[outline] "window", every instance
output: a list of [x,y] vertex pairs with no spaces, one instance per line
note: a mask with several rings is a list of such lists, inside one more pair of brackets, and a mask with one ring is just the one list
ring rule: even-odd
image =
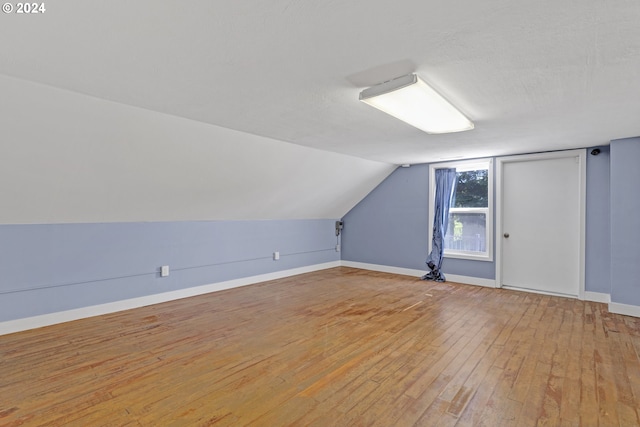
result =
[[[464,161],[435,164],[430,165],[430,224],[433,224],[433,202],[435,195],[435,170],[441,168],[455,168],[457,177],[456,185],[449,212],[449,220],[448,227],[444,241],[444,256],[450,258],[459,258],[492,261],[493,231],[493,167],[491,159],[482,160]],[[431,245],[432,230],[430,226],[429,237],[429,245]]]

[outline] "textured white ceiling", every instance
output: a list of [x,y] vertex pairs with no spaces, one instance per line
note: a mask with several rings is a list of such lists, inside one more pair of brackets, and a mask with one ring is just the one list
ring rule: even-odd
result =
[[[40,15],[3,14],[0,19],[0,73],[97,97],[288,142],[389,163],[420,163],[454,157],[475,157],[600,145],[618,137],[640,136],[640,2],[634,0],[440,1],[397,0],[305,1],[286,0],[254,1],[101,1],[59,0],[46,3],[47,11]],[[362,88],[413,71],[445,95],[476,123],[473,131],[447,135],[427,135],[357,101]]]

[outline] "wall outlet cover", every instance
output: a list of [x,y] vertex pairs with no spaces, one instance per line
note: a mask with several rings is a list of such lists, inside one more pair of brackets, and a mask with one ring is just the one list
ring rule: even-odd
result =
[[162,266],[160,272],[161,277],[165,277],[169,276],[169,266]]

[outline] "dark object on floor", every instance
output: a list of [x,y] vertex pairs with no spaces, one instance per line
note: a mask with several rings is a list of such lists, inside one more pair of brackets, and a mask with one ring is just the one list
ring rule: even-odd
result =
[[437,267],[433,262],[428,262],[427,265],[431,271],[421,277],[421,280],[430,280],[438,282],[445,282],[446,280],[445,276]]

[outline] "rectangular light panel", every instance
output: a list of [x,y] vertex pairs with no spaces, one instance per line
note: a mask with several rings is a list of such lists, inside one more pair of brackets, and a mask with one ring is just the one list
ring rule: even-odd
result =
[[430,134],[450,133],[474,129],[474,124],[451,104],[416,75],[412,74],[391,80],[364,90],[360,94],[360,100],[390,115]]

